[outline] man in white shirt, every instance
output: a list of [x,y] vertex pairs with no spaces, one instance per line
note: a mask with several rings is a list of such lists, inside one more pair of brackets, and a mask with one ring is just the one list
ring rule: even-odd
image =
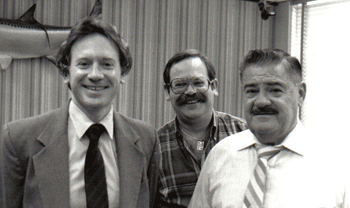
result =
[[302,106],[306,93],[306,86],[302,79],[301,65],[297,59],[278,49],[266,49],[264,50],[252,50],[245,58],[241,66],[240,71],[244,101],[245,116],[249,129],[240,133],[228,137],[213,148],[204,165],[194,192],[191,202],[189,207],[261,207],[268,208],[303,207],[307,208],[314,207],[350,207],[345,194],[346,185],[344,178],[344,172],[335,164],[339,158],[333,157],[327,149],[321,147],[320,137],[314,134],[309,134],[298,119],[298,109]]
[[1,142],[0,168],[1,186],[3,193],[0,197],[3,203],[0,207],[82,207],[152,207],[157,184],[158,162],[158,147],[159,143],[155,129],[150,125],[141,121],[124,116],[113,110],[112,102],[118,92],[120,84],[131,69],[132,61],[128,46],[117,32],[114,26],[103,23],[100,19],[86,18],[73,27],[68,38],[61,47],[57,60],[59,70],[71,92],[72,99],[63,107],[43,115],[12,122],[4,126]]

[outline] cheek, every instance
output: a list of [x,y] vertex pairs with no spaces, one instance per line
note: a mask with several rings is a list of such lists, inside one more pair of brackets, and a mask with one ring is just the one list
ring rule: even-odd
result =
[[176,106],[176,103],[177,99],[181,96],[169,95],[169,99],[172,105],[175,106]]
[[106,72],[105,71],[104,76],[108,82],[110,82],[114,87],[118,88],[120,84],[121,80],[121,78],[120,74],[118,74],[114,72],[110,71],[112,72]]
[[250,111],[254,103],[254,100],[252,99],[246,98],[245,96],[244,101],[244,106],[245,110],[244,108],[245,111]]
[[72,69],[71,71],[70,69],[69,77],[69,81],[72,82],[82,79],[85,75],[85,72],[81,70],[76,70]]

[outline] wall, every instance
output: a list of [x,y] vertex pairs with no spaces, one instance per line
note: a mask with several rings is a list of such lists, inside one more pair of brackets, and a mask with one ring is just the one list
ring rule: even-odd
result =
[[[174,117],[174,113],[169,102],[165,100],[162,77],[163,69],[168,59],[177,52],[189,48],[195,48],[206,54],[216,67],[219,84],[219,95],[214,106],[217,110],[224,111],[242,117],[242,102],[238,72],[239,63],[244,55],[251,49],[273,47],[273,17],[266,21],[262,20],[256,3],[237,0],[126,0],[103,0],[103,20],[115,25],[129,44],[133,58],[133,65],[132,70],[114,101],[115,108],[123,114],[149,122],[157,128]],[[0,126],[10,121],[44,113],[65,104],[69,98],[69,93],[54,65],[45,58],[14,60],[8,69],[0,72]],[[19,17],[34,3],[38,4],[34,17],[41,23],[49,25],[70,26],[89,14],[95,2],[94,0],[66,0],[62,1],[50,0],[0,0],[0,18],[14,19]]]

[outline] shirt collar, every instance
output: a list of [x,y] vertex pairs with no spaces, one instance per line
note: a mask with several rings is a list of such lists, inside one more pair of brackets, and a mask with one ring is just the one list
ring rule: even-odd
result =
[[[291,131],[280,145],[294,152],[303,156],[306,152],[306,146],[308,146],[303,144],[308,141],[303,141],[307,138],[305,129],[300,120],[298,118],[297,124],[293,130]],[[247,136],[244,140],[240,140],[237,144],[237,149],[240,150],[245,149],[253,145],[257,144],[261,144],[251,131],[249,129],[249,136]]]
[[[69,114],[77,134],[78,138],[82,138],[82,137],[86,131],[94,122],[90,120],[86,114],[82,111],[80,109],[74,102],[73,99],[70,103],[69,108]],[[114,136],[113,125],[113,108],[112,106],[109,112],[99,123],[103,125],[106,129],[109,137],[113,140]]]
[[307,133],[303,125],[299,119],[298,118],[297,124],[294,129],[290,132],[281,144],[282,145],[286,148],[294,152],[303,156],[304,156],[307,151],[307,146],[309,146],[305,144],[309,141],[306,141],[308,137],[307,134]]

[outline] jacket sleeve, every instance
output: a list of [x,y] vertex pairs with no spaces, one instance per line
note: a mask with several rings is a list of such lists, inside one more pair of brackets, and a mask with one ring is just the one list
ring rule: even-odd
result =
[[155,141],[154,143],[152,156],[150,161],[149,164],[147,175],[148,175],[149,187],[150,207],[154,207],[153,206],[155,202],[156,195],[158,182],[158,176],[159,156],[159,141],[156,130],[154,133]]
[[18,147],[15,146],[10,133],[9,129],[6,124],[3,128],[0,143],[0,183],[1,187],[0,194],[0,202],[2,206],[7,208],[14,207],[22,207],[23,196],[24,188],[25,172],[21,164],[20,160],[18,156]]

